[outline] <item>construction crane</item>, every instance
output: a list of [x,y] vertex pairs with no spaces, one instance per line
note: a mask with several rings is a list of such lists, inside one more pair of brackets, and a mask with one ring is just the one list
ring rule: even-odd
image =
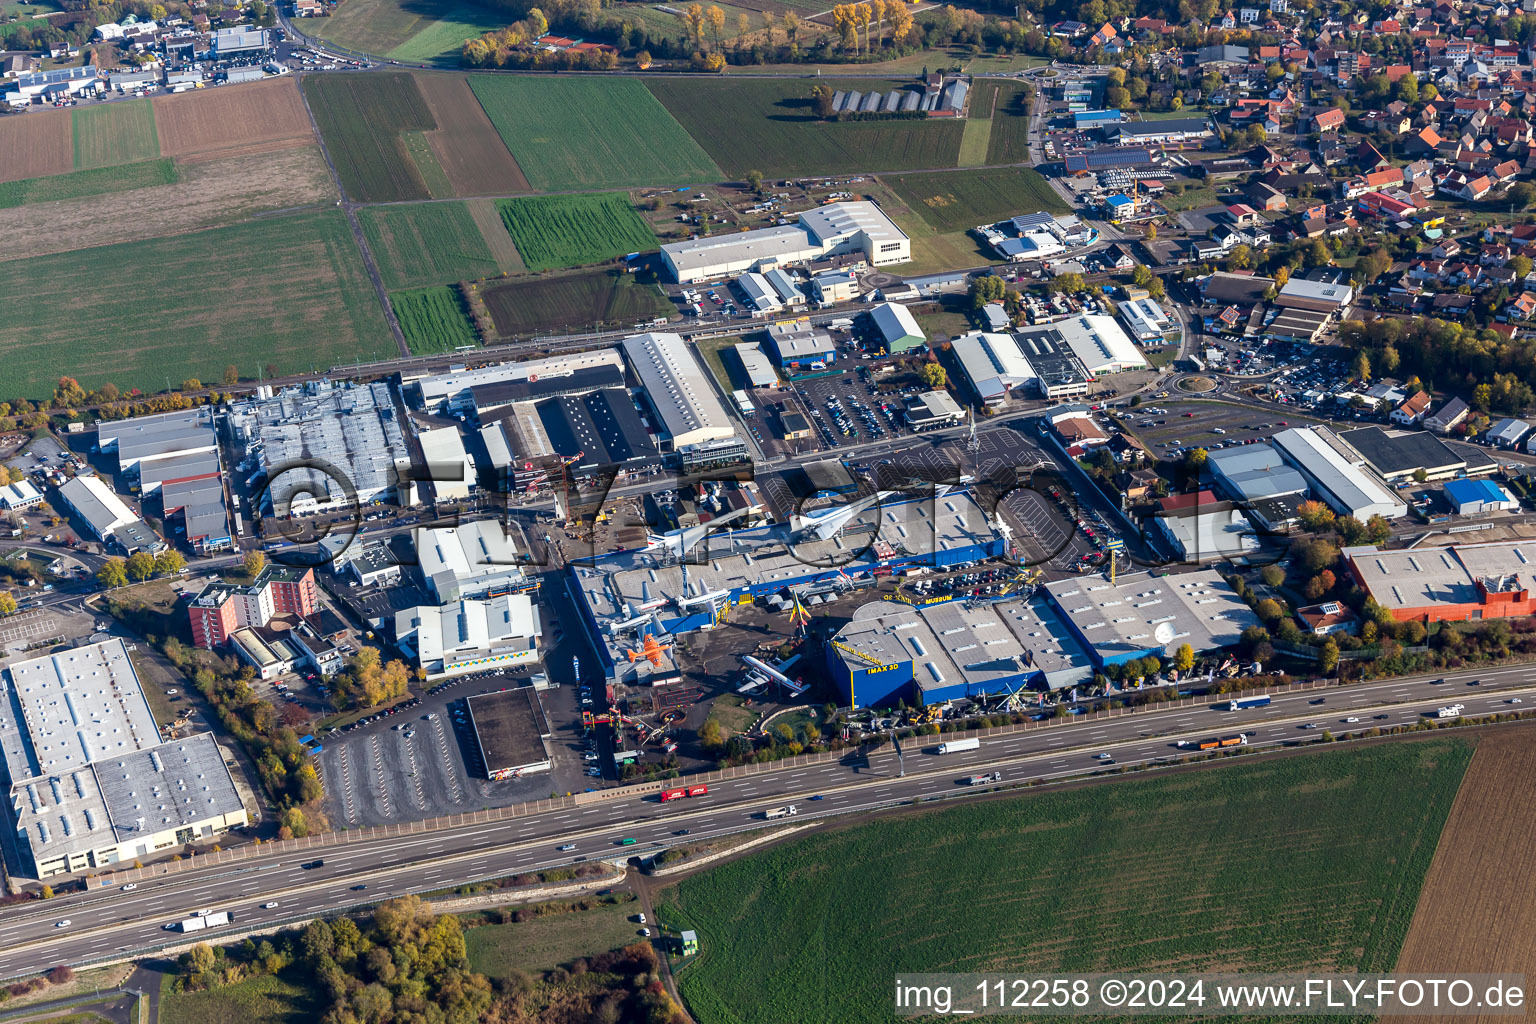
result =
[[[571,464],[585,457],[585,452],[581,451],[572,456],[556,458],[557,466],[547,468],[530,479],[525,488],[526,492],[531,492],[544,482],[548,481],[553,472],[558,471],[563,478],[566,471]],[[531,469],[533,464],[529,462],[525,464],[525,469]]]

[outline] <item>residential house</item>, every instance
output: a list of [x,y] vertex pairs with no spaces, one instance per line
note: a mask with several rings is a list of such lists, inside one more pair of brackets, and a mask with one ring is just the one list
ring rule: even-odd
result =
[[1314,114],[1311,120],[1312,130],[1320,133],[1337,131],[1345,125],[1345,115],[1343,111],[1336,108],[1330,108]]
[[1416,426],[1424,419],[1431,403],[1430,393],[1426,391],[1419,391],[1405,399],[1398,407],[1391,412],[1390,418],[1393,423],[1403,426]]
[[[1469,405],[1461,398],[1452,398],[1438,409],[1434,414],[1424,417],[1423,424],[1425,428],[1439,434],[1446,434],[1466,420],[1470,413]],[[1465,296],[1455,296],[1459,298],[1470,298]]]

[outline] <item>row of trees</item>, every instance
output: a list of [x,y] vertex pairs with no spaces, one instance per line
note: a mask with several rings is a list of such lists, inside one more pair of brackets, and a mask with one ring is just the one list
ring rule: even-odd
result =
[[148,580],[158,576],[178,575],[186,565],[182,555],[174,549],[168,548],[156,555],[143,551],[137,552],[125,559],[117,557],[107,559],[97,574],[98,581],[105,587],[113,589]]

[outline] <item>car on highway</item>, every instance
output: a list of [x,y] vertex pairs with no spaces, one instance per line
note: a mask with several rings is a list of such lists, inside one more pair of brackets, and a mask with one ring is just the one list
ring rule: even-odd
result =
[[673,835],[681,836],[685,836],[690,834],[691,830],[687,828],[683,828],[675,831]]
[[262,904],[262,909],[275,909],[279,907],[279,902],[273,901]]
[[565,843],[556,848],[562,852],[568,852],[576,849],[575,844],[569,843]]
[[1519,704],[1523,703],[1522,699],[1518,697],[1508,699],[1506,703],[1511,704]]
[[1094,756],[1096,759],[1102,761],[1108,761],[1112,759],[1112,755],[1106,752],[1102,752]]
[[351,887],[351,891],[364,891],[369,887],[365,884],[359,884]]
[[127,883],[122,886],[120,891],[126,892],[135,890],[137,887],[136,883]]
[[823,795],[818,794],[807,797],[807,799],[811,801],[819,801],[824,799]]
[[1361,719],[1357,716],[1349,716],[1344,719],[1344,722],[1348,724],[1358,723]]
[[1299,726],[1300,729],[1314,729],[1318,728],[1317,723],[1305,723]]
[[61,919],[55,923],[55,927],[58,928],[68,927],[71,923],[71,919]]

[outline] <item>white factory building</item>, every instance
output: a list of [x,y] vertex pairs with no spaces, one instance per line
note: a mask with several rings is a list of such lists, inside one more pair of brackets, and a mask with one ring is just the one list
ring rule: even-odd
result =
[[690,284],[792,264],[807,263],[826,256],[862,252],[872,266],[885,266],[910,260],[910,239],[873,203],[861,200],[829,204],[800,214],[797,223],[735,233],[720,233],[661,246],[662,257],[674,279],[680,283]]
[[1104,315],[1084,315],[1050,324],[1049,329],[1057,332],[1089,374],[1096,377],[1104,374],[1148,368],[1149,362],[1112,316]]
[[1325,427],[1289,428],[1272,436],[1271,443],[1285,460],[1299,470],[1309,483],[1313,494],[1341,515],[1351,515],[1363,522],[1373,515],[1380,515],[1390,520],[1407,515],[1407,505],[1358,453]]
[[163,742],[123,641],[114,639],[10,665],[0,680],[0,744],[18,853],[31,861],[22,868],[39,878],[143,859],[207,839],[247,822],[246,812],[216,741],[209,732]]
[[457,427],[449,426],[421,432],[418,436],[427,473],[433,487],[437,502],[466,501],[476,487],[475,467],[463,444],[463,440]]
[[741,460],[746,456],[746,445],[693,352],[678,334],[652,333],[627,337],[620,346],[657,419],[652,425],[661,435],[658,446],[661,450],[675,452],[684,467]]
[[414,652],[429,680],[532,663],[539,661],[538,640],[542,632],[538,607],[528,594],[512,594],[484,600],[461,600],[438,606],[419,606],[398,611],[395,621],[396,640],[403,648]]
[[481,598],[537,588],[537,580],[524,572],[527,561],[499,519],[469,521],[453,527],[418,528],[414,534],[419,569],[428,590],[440,604],[467,598]]

